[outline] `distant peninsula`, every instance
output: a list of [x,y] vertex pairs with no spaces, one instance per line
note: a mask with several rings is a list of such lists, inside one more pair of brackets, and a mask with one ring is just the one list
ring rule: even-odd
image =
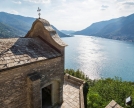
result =
[[98,22],[94,23],[88,27],[80,31],[77,31],[72,34],[77,35],[81,35],[96,36],[106,38],[120,40],[122,40],[134,42],[134,14],[132,14],[126,17],[122,17],[118,18],[105,21]]

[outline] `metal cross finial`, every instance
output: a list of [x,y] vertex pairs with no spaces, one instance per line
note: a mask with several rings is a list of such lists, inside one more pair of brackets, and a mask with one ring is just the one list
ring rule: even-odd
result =
[[39,19],[40,19],[41,12],[40,14],[41,9],[38,7],[37,13],[38,11]]

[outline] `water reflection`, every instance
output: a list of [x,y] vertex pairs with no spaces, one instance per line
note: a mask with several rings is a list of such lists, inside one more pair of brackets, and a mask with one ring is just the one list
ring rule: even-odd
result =
[[[82,38],[77,38],[77,40],[75,40],[75,38],[70,39],[71,41],[71,43],[73,42],[73,44],[71,44],[70,44],[69,40],[67,42],[67,38],[65,41],[70,45],[66,48],[66,66],[64,67],[68,68],[79,69],[86,73],[91,79],[96,79],[101,77],[101,75],[100,70],[101,70],[103,66],[103,62],[106,58],[105,52],[104,54],[103,52],[104,48],[103,47],[99,42],[100,41],[92,37],[85,36]],[[71,65],[68,64],[70,64],[69,61],[71,61]],[[71,56],[69,55],[72,54]]]
[[96,37],[82,36],[75,36],[77,37],[65,38],[61,38],[70,46],[66,47],[65,60],[65,68],[72,69],[79,69],[86,73],[91,79],[97,79],[102,77],[106,78],[107,77],[112,77],[117,76],[123,78],[123,80],[125,80],[134,81],[133,71],[134,69],[134,60],[133,56],[134,52],[134,44],[126,42],[119,41],[101,38]]
[[106,58],[104,53],[102,52],[103,48],[103,46],[99,44],[99,41],[91,37],[84,37],[83,39],[82,37],[78,46],[78,49],[77,50],[79,54],[78,57],[78,63],[80,63],[80,70],[82,70],[82,71],[87,73],[87,75],[92,79],[96,78],[94,79],[96,79],[101,77],[100,73],[101,75],[100,71],[103,65],[102,64],[104,59]]

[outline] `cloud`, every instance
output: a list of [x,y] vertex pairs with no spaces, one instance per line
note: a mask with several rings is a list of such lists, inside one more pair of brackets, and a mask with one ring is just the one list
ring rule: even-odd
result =
[[101,8],[101,10],[105,10],[110,6],[104,5],[102,5]]
[[105,5],[100,6],[103,8],[108,8],[110,6]]
[[10,13],[14,14],[18,14],[18,11],[14,10],[11,10]]
[[[40,7],[41,9],[41,18],[43,18],[47,20],[52,24],[55,25],[58,29],[62,29],[71,30],[69,29],[76,30],[80,30],[87,27],[93,23],[96,22],[104,20],[108,20],[113,18],[117,18],[122,16],[126,16],[130,14],[134,13],[134,0],[3,0],[1,2],[0,10],[9,12],[10,13],[17,14],[19,13],[20,15],[33,17],[37,18],[38,16],[37,11],[37,7]],[[19,4],[21,1],[21,5],[16,5],[15,3],[17,3]],[[14,4],[13,1],[15,2]]]
[[50,0],[24,0],[22,1],[27,1],[33,3],[37,3],[35,4],[40,3],[46,4],[44,3],[50,3],[52,1]]
[[116,3],[121,3],[123,5],[134,5],[134,0],[115,0]]
[[121,0],[123,1],[120,0],[120,2],[118,2],[118,6],[119,10],[123,10],[121,11],[125,10],[123,11],[129,11],[129,9],[134,9],[133,5],[134,7],[134,0]]
[[134,5],[134,2],[124,2],[126,3],[122,3],[125,5]]
[[21,1],[11,1],[16,4],[21,4]]
[[122,2],[127,1],[129,0],[115,0],[115,2]]

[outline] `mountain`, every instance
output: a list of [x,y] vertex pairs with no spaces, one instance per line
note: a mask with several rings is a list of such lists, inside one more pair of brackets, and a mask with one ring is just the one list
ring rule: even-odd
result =
[[31,27],[33,22],[35,19],[35,18],[28,17],[24,17],[19,15],[9,14],[4,12],[0,12],[0,22],[14,28],[18,30],[22,31],[26,33]]
[[75,32],[76,31],[70,30],[60,30],[62,33],[67,34],[71,34]]
[[[18,15],[11,14],[3,12],[0,12],[0,36],[1,38],[14,37],[24,37],[30,28],[31,28],[32,24],[36,19],[31,17],[26,17]],[[69,35],[64,35],[66,34],[60,32],[59,30],[54,27],[57,32],[58,34],[59,32],[59,36],[62,37],[66,37]]]
[[67,35],[58,30],[57,28],[52,25],[51,25],[53,29],[55,29],[59,36],[62,37],[70,37],[70,35]]
[[15,37],[18,36],[16,37],[24,35],[24,32],[18,30],[11,27],[0,22],[0,37],[7,38],[11,37]]
[[72,34],[79,35],[89,35],[102,37],[106,38],[115,39],[121,40],[134,41],[134,29],[133,31],[134,25],[134,14],[132,14],[126,17],[122,17],[118,18],[105,21],[98,22],[94,23],[90,26],[80,31],[76,31],[75,33]]

